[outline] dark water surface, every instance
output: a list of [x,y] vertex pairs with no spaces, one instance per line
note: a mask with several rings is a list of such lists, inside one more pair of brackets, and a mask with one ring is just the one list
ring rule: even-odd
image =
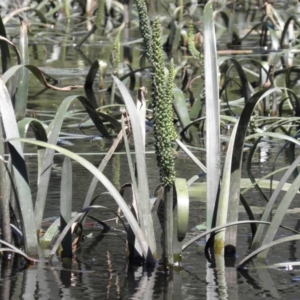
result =
[[[296,267],[267,269],[264,265],[249,263],[246,268],[237,271],[235,266],[247,254],[251,237],[248,225],[239,226],[237,257],[226,262],[226,284],[219,279],[220,271],[207,263],[204,253],[204,241],[200,241],[187,249],[183,254],[183,268],[174,272],[173,276],[167,276],[159,266],[152,270],[142,265],[128,266],[126,260],[125,235],[120,225],[116,225],[113,220],[106,223],[114,228],[106,236],[100,235],[100,227],[94,227],[91,221],[85,231],[87,237],[70,265],[54,261],[52,265],[41,264],[25,266],[21,259],[10,264],[1,264],[0,299],[159,299],[299,299],[300,268]],[[54,31],[48,30],[49,42],[40,42],[38,38],[30,42],[30,63],[41,67],[49,74],[60,80],[60,85],[83,84],[91,63],[96,59],[108,62],[113,38],[96,36],[88,45],[83,45],[80,52],[72,46],[72,41],[57,42]],[[59,105],[67,96],[76,94],[85,95],[82,89],[64,93],[60,93],[49,90],[45,91],[31,74],[29,93],[30,100],[28,105],[41,120],[50,121]],[[78,153],[94,153],[85,157],[97,166],[110,146],[112,141],[85,138],[67,140],[73,144],[64,147]],[[59,205],[62,157],[57,154],[52,172],[49,191],[44,218],[46,219],[44,226],[49,226],[47,219],[59,215]],[[73,211],[80,211],[91,179],[90,173],[74,162],[73,167]],[[118,187],[130,181],[127,160],[125,154],[115,154],[103,173]],[[299,242],[291,242],[272,248],[268,257],[268,264],[289,261],[299,261],[300,253]],[[269,173],[278,148],[266,143],[258,153],[252,170],[257,178]],[[197,234],[195,226],[205,221],[205,203],[193,198],[190,207],[190,216],[189,231],[186,240]],[[147,135],[147,160],[150,190],[153,191],[159,180],[154,153],[153,136],[151,132]],[[180,153],[176,161],[177,177],[189,178],[199,173],[199,169],[193,164],[185,154]],[[35,186],[37,170],[35,149],[26,145],[27,159],[34,200],[36,192]],[[114,201],[100,184],[94,194],[101,195],[96,204],[106,206],[116,211],[118,208]],[[299,213],[295,210],[285,216],[283,225],[300,230]],[[256,213],[261,214],[259,207],[266,205],[253,190],[245,195],[251,206],[257,207]],[[137,43],[132,46],[133,66],[135,69],[139,64],[141,44]],[[78,124],[79,120],[69,119],[64,123],[62,131],[83,134],[78,128],[70,128],[70,124]],[[92,214],[103,221],[115,218],[112,213],[99,211]],[[138,77],[138,86],[145,84],[149,85],[148,75],[146,71]],[[99,102],[109,103],[109,95],[99,92]],[[156,218],[156,239],[160,244],[161,229]],[[92,128],[84,129],[84,134],[90,136],[98,133]],[[110,85],[110,67],[108,67],[108,74],[105,78],[105,88]],[[133,41],[138,37],[137,28],[133,28],[130,36]],[[283,155],[277,167],[284,166],[288,159]],[[71,110],[82,110],[81,103],[74,103]],[[79,36],[84,27],[72,31],[74,37]],[[195,155],[204,161],[202,152],[194,150]],[[299,195],[291,208],[296,209],[299,202]],[[286,231],[280,230],[277,237],[287,235]],[[246,214],[241,212],[240,219],[247,219]],[[124,195],[130,203],[130,195]],[[178,60],[182,59],[178,53]]]

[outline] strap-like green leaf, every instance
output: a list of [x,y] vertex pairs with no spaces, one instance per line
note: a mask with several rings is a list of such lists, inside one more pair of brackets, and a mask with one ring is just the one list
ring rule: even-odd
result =
[[206,102],[206,139],[207,161],[206,165],[207,169],[207,207],[206,218],[208,229],[212,226],[214,208],[219,188],[220,180],[220,119],[219,96],[219,86],[216,44],[212,2],[210,0],[206,5],[204,11],[204,60],[205,80]]
[[[120,207],[133,231],[140,244],[141,248],[143,252],[144,258],[148,263],[154,264],[155,260],[152,252],[148,245],[143,233],[136,220],[129,208],[125,200],[121,197],[119,193],[110,181],[92,164],[88,161],[82,157],[68,150],[58,146],[47,143],[42,142],[28,139],[23,139],[12,139],[9,141],[10,143],[18,141],[36,145],[54,150],[63,154],[78,162],[93,174],[107,189]],[[82,214],[71,219],[71,220],[65,228],[61,235],[64,235],[74,221],[81,217],[89,207],[84,210]],[[57,248],[51,252],[54,254]],[[62,238],[61,238],[59,242],[60,243]]]
[[241,267],[242,266],[248,261],[256,255],[272,247],[280,244],[286,242],[295,241],[300,240],[300,235],[298,234],[296,235],[285,237],[269,243],[259,248],[252,252],[241,261],[237,266],[237,268]]
[[[12,158],[13,170],[18,196],[18,202],[20,209],[22,225],[23,225],[24,233],[25,249],[28,255],[34,257],[38,255],[37,244],[38,246],[36,227],[32,218],[33,210],[33,206],[30,188],[27,173],[25,161],[23,155],[22,145],[20,141],[15,141],[11,143],[10,149]],[[3,80],[0,77],[0,107],[4,129],[7,138],[19,137],[19,133],[15,116],[10,97]]]
[[[22,68],[20,71],[18,81],[17,91],[15,103],[15,112],[17,120],[23,119],[26,113],[26,112],[28,93],[28,84],[29,70],[26,68]],[[29,62],[28,41],[27,27],[26,23],[23,21],[21,22],[20,33],[20,45],[21,63],[26,66]]]
[[154,255],[156,255],[156,246],[153,223],[151,212],[151,209],[149,197],[149,192],[147,172],[146,166],[145,151],[145,147],[143,143],[140,142],[143,140],[143,134],[140,121],[140,118],[134,102],[131,96],[128,91],[124,85],[117,77],[113,76],[113,78],[122,95],[124,101],[129,114],[133,133],[135,149],[136,156],[136,160],[138,183],[138,196],[136,199],[139,212],[139,215],[144,217],[140,220],[141,228],[144,233],[149,244],[150,248]]
[[238,221],[226,224],[226,225],[215,227],[200,234],[194,237],[185,244],[182,247],[182,251],[183,251],[195,242],[200,239],[210,234],[218,231],[224,228],[241,224],[255,223],[270,224],[270,222],[254,221],[246,220],[248,221]]

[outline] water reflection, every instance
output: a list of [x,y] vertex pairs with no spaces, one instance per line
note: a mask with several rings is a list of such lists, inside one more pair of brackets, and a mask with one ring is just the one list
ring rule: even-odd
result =
[[271,143],[266,139],[264,139],[258,144],[259,152],[259,162],[262,163],[267,162],[270,158],[270,150],[272,147]]
[[209,264],[202,268],[193,266],[187,263],[182,270],[175,270],[172,276],[167,276],[159,265],[151,269],[143,265],[135,265],[125,266],[124,264],[118,265],[113,257],[106,253],[106,266],[103,266],[103,262],[91,266],[74,260],[70,263],[58,264],[51,266],[42,264],[28,266],[23,270],[17,268],[19,261],[1,266],[1,283],[0,287],[1,299],[107,299],[231,299],[253,299],[254,294],[258,298],[266,297],[273,299],[291,299],[296,296],[296,290],[299,283],[299,270],[268,269],[265,264],[256,262],[253,268],[237,270],[231,267],[225,267],[220,269],[212,268]]
[[61,50],[61,46],[59,45],[53,45],[53,51],[50,56],[51,57],[47,59],[46,58],[45,63],[51,63],[58,60],[59,59],[60,59]]

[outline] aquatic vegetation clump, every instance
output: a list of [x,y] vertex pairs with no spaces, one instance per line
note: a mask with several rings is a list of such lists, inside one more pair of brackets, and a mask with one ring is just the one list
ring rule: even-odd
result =
[[139,17],[139,25],[144,44],[146,57],[152,64],[153,60],[152,37],[152,32],[146,4],[144,0],[137,0],[136,3],[138,13]]
[[[3,21],[0,16],[0,39],[2,74],[0,81],[0,137],[0,155],[3,161],[0,165],[0,197],[1,241],[1,261],[11,260],[12,252],[23,255],[27,261],[46,263],[44,257],[49,253],[49,263],[56,253],[61,257],[63,271],[72,266],[72,257],[81,245],[87,250],[88,245],[72,243],[71,226],[77,224],[72,236],[79,242],[91,224],[88,219],[92,219],[95,227],[85,241],[89,244],[98,229],[102,237],[113,228],[109,224],[113,219],[103,221],[92,215],[98,210],[106,210],[116,215],[122,230],[117,229],[120,240],[126,240],[128,263],[144,262],[142,269],[155,267],[160,255],[171,284],[166,290],[172,293],[171,289],[182,266],[182,251],[199,239],[210,234],[205,254],[209,262],[216,266],[216,279],[210,276],[211,268],[207,268],[208,277],[221,284],[220,288],[226,292],[224,253],[234,259],[237,240],[236,225],[250,223],[252,237],[251,254],[239,262],[240,267],[257,254],[260,260],[266,260],[269,248],[284,242],[300,240],[299,233],[275,240],[293,201],[298,199],[300,175],[296,174],[300,159],[297,155],[300,109],[300,103],[297,95],[300,70],[297,64],[297,49],[300,24],[297,17],[278,14],[271,4],[265,2],[263,21],[252,28],[236,27],[236,20],[243,25],[244,12],[237,18],[233,18],[234,6],[214,9],[215,1],[207,1],[205,8],[196,1],[178,0],[167,7],[170,16],[162,16],[162,7],[150,0],[136,0],[140,18],[140,25],[148,64],[137,58],[133,44],[140,43],[139,39],[130,42],[130,25],[131,1],[98,1],[97,17],[92,12],[96,7],[89,4],[82,8],[81,16],[87,15],[87,33],[78,39],[79,31],[74,36],[76,48],[70,45],[70,30],[82,27],[82,17],[78,18],[78,7],[64,0],[66,18],[51,17],[62,5],[51,4],[50,10],[46,0],[25,9],[33,11],[13,36],[19,36],[19,49],[7,38],[4,25],[9,21],[15,27],[14,15],[21,13],[18,8],[12,13],[2,11]],[[57,86],[58,81],[31,63],[28,58],[31,52],[33,61],[40,61],[39,54],[50,39],[55,43],[51,60],[59,75],[66,71],[75,80],[82,80],[81,70],[68,72],[74,61],[65,58],[69,47],[83,55],[104,54],[104,60],[91,61],[89,55],[84,59],[90,66],[84,85]],[[37,79],[45,88],[63,92],[83,87],[86,96],[69,95],[52,111],[26,109],[36,104],[44,90],[28,97],[28,89]],[[98,168],[83,156],[91,153],[78,154],[65,148],[67,139],[94,139],[95,128],[100,132],[101,149],[107,151]],[[152,109],[156,152],[160,175],[161,186],[155,190],[155,197],[150,199],[149,176],[157,175],[157,166],[147,168],[148,150],[153,145],[145,143],[146,131],[150,109]],[[206,200],[205,224],[196,225],[197,230],[207,230],[181,245],[189,227],[190,197]],[[53,167],[57,154],[65,156],[61,171],[60,192],[60,218],[44,218],[44,213],[57,212],[51,208],[48,212],[48,196],[52,195],[51,175],[58,175],[59,169]],[[73,204],[81,204],[76,191],[85,189],[73,183],[72,160],[94,176],[89,185],[81,212],[74,214]],[[186,157],[197,166],[196,174],[189,179],[175,177],[172,144],[174,140]],[[278,142],[285,142],[276,156],[272,172],[259,179],[255,167],[259,155],[259,164],[265,164],[264,157],[271,161]],[[247,202],[247,191],[254,188],[267,204],[255,208],[263,212],[260,217]],[[105,188],[122,212],[116,212],[111,207],[111,199],[96,194],[98,181]],[[105,58],[110,46],[113,82],[108,89]],[[37,147],[34,161],[25,158],[24,142]],[[105,45],[100,51],[96,39],[105,36],[116,36],[113,45]],[[280,169],[276,167],[281,154],[289,148],[289,163]],[[145,98],[149,77],[143,76],[151,72],[152,107]],[[261,50],[253,48],[253,39],[259,39],[264,58],[262,62],[253,58]],[[141,282],[153,287],[155,276],[150,277],[149,268]],[[66,36],[48,30],[50,24],[59,29],[66,25]],[[160,230],[157,225],[162,225],[162,252],[154,235]],[[249,221],[240,221],[240,204],[244,205]],[[66,133],[64,128],[66,117],[72,121],[68,130],[76,128],[75,133]],[[92,89],[99,73],[99,100]],[[146,10],[150,7],[159,17],[151,28],[153,18]],[[110,160],[113,173],[110,180],[104,175]],[[162,48],[161,23],[168,38]],[[121,49],[129,67],[119,71],[122,64]],[[94,135],[76,134],[79,128],[90,130]],[[172,59],[167,61],[163,49],[176,59],[176,70]],[[41,43],[32,50],[27,46],[35,42],[37,37]],[[196,156],[201,152],[206,159],[206,167]],[[119,151],[124,146],[126,150],[127,163]],[[75,58],[76,66],[82,68],[82,58]],[[120,46],[120,34],[124,28],[124,44]],[[31,171],[36,167],[37,175],[32,183]],[[129,181],[126,173],[129,168],[131,182],[123,184],[123,180]],[[216,48],[226,40],[226,50]],[[106,140],[112,141],[118,131],[119,133],[108,149]],[[178,72],[182,72],[181,87],[177,86],[179,79]],[[82,149],[81,144],[74,144],[73,151]],[[36,283],[29,282],[29,286],[38,285],[40,279],[36,275]],[[32,193],[31,185],[36,184],[36,195]],[[128,139],[133,136],[134,152]],[[187,14],[193,20],[186,26]],[[110,104],[104,90],[110,91]],[[249,179],[242,177],[246,167]],[[247,147],[247,166],[243,152]],[[146,290],[144,298],[153,298]],[[10,51],[17,60],[10,61]],[[136,102],[130,95],[138,93]],[[30,26],[31,35],[27,36],[27,26]],[[190,57],[185,57],[187,45]],[[273,176],[280,177],[280,181],[273,180]],[[264,190],[273,191],[269,196]],[[86,42],[88,46],[78,50]],[[271,110],[273,118],[267,117]],[[181,134],[179,140],[175,129]],[[128,206],[130,195],[132,206]],[[158,211],[159,221],[154,215]],[[284,88],[277,85],[284,82]],[[86,271],[79,266],[79,272]],[[33,73],[28,80],[28,72]],[[98,240],[91,247],[97,246]]]
[[[172,152],[171,141],[174,136],[174,129],[170,125],[170,120],[172,117],[172,108],[167,98],[166,87],[164,73],[164,68],[162,47],[161,40],[160,24],[159,19],[155,19],[153,26],[153,59],[154,73],[152,78],[154,90],[152,94],[153,102],[154,124],[155,147],[158,165],[160,170],[160,178],[163,185],[168,186],[172,185],[175,179],[174,161]],[[173,72],[171,68],[171,77]]]

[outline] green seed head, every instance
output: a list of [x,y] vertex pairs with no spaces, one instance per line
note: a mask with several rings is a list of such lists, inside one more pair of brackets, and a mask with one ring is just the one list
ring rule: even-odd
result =
[[163,53],[161,41],[161,32],[159,19],[155,19],[153,25],[153,64],[154,70],[152,78],[152,83],[153,91],[152,96],[153,102],[154,124],[155,147],[158,165],[160,169],[160,176],[162,184],[166,186],[173,184],[175,177],[174,161],[172,151],[171,140],[174,139],[176,134],[174,130],[172,122],[173,118],[172,103],[172,93],[174,73],[174,67],[172,61],[169,73],[168,85],[166,85],[165,81],[164,66]]
[[111,53],[111,57],[110,57],[113,69],[113,71],[114,75],[118,77],[118,72],[120,61],[120,32],[119,32],[116,37],[114,41],[113,48]]
[[171,59],[169,67],[169,72],[167,85],[166,92],[167,104],[168,108],[167,106],[168,117],[167,115],[168,121],[168,125],[170,137],[171,140],[173,140],[177,139],[177,134],[174,128],[173,123],[173,91],[174,71],[174,64],[173,59]]
[[194,26],[193,21],[191,21],[189,22],[188,33],[188,47],[189,51],[193,57],[197,59],[199,62],[201,56],[200,52],[196,49],[194,37]]
[[152,32],[146,4],[144,0],[136,0],[136,4],[139,17],[140,29],[144,44],[146,57],[152,63],[153,58],[152,39]]

